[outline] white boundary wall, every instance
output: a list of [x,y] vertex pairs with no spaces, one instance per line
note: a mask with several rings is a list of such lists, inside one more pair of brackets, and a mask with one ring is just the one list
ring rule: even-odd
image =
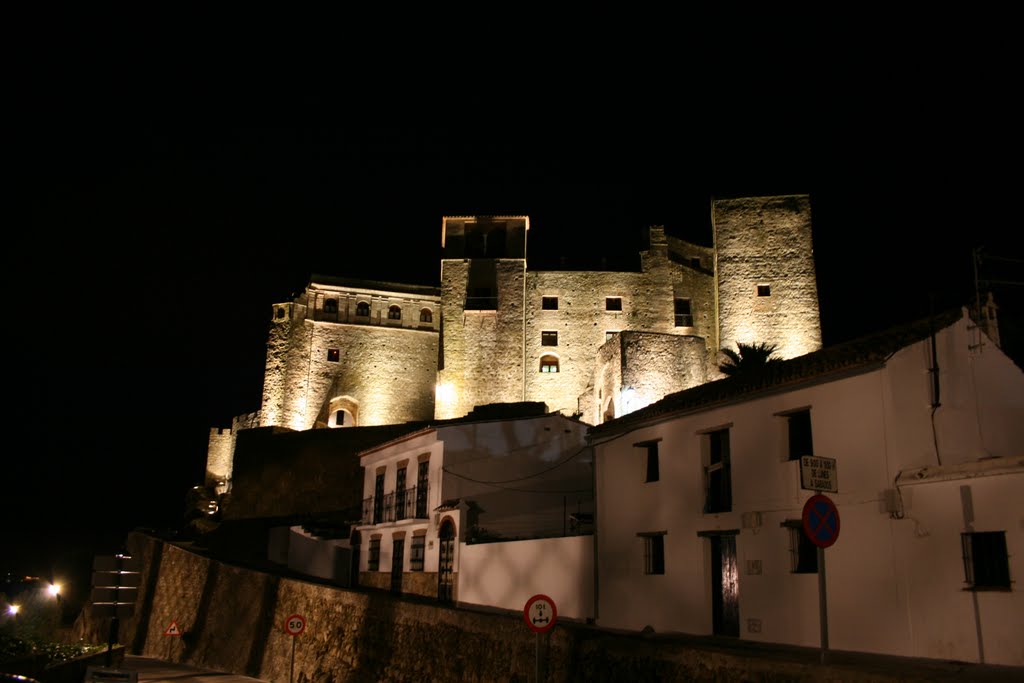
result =
[[477,544],[460,544],[460,556],[458,596],[460,604],[485,606],[521,611],[529,598],[536,594],[545,594],[555,602],[559,618],[582,620],[593,617],[594,586],[593,581],[593,536],[571,536],[567,537]]

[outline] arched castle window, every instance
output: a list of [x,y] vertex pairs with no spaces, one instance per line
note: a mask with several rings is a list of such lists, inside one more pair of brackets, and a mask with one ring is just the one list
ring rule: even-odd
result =
[[393,320],[401,320],[402,316],[401,308],[396,305],[391,305],[388,310],[388,319]]
[[331,400],[329,408],[328,428],[344,428],[357,426],[358,408],[358,402],[350,397],[345,396],[335,398]]
[[325,313],[332,314],[336,314],[338,311],[338,303],[337,299],[325,299],[324,304],[324,309]]
[[555,373],[559,372],[559,361],[558,357],[552,354],[546,354],[540,358],[540,372],[545,373]]
[[357,303],[356,310],[356,316],[369,317],[370,313],[370,308],[369,303],[361,301]]
[[428,323],[432,323],[432,312],[430,308],[421,309],[420,316],[420,322]]

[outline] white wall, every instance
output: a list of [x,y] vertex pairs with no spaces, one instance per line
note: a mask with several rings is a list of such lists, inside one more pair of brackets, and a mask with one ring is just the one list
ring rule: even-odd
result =
[[[741,638],[811,646],[819,645],[817,575],[791,573],[789,530],[779,524],[801,518],[803,504],[812,492],[800,489],[799,461],[787,461],[787,421],[777,413],[810,406],[815,455],[837,460],[839,492],[829,495],[838,507],[842,523],[839,541],[826,551],[831,648],[979,661],[973,601],[978,598],[987,662],[1024,665],[1020,593],[964,591],[959,485],[974,485],[976,514],[992,530],[1006,530],[1012,581],[1024,576],[1022,479],[1003,475],[947,484],[929,483],[913,487],[907,517],[893,520],[883,503],[900,470],[937,466],[928,374],[929,341],[901,350],[881,369],[672,418],[596,444],[599,626],[706,634],[712,631],[710,542],[698,532],[736,530]],[[990,346],[981,355],[968,349],[964,320],[938,336],[942,406],[936,412],[935,428],[943,464],[974,461],[981,454],[1012,456],[1005,444],[1024,444],[1024,410],[1017,408],[1024,393],[1024,375]],[[729,426],[732,466],[732,513],[704,514],[702,431]],[[642,533],[665,531],[665,575],[644,575]],[[633,444],[660,438],[660,481],[645,484],[644,451]],[[743,512],[760,512],[761,525],[743,528]],[[982,405],[989,405],[994,416],[978,417]]]
[[287,566],[291,569],[311,576],[315,576],[347,584],[349,580],[350,568],[350,550],[348,540],[327,540],[314,537],[303,531],[301,527],[291,527],[287,553]]
[[481,605],[521,611],[529,598],[536,594],[544,594],[554,600],[559,618],[582,620],[593,616],[593,536],[571,536],[570,537],[478,544],[473,545],[461,544],[458,595],[460,604]]

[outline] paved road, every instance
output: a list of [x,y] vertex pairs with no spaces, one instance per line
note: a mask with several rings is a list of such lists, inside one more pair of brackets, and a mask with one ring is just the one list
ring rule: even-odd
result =
[[126,655],[124,659],[123,669],[138,672],[138,683],[262,683],[261,680],[240,675],[207,670],[183,664],[170,663],[146,657]]

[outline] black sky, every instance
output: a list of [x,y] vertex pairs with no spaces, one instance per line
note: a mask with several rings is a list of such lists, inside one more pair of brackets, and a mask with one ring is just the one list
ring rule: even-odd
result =
[[[528,257],[635,254],[645,227],[662,223],[670,234],[710,245],[709,201],[719,195],[810,193],[824,337],[830,345],[973,297],[971,249],[982,245],[993,256],[1022,258],[1016,165],[1021,147],[1015,77],[997,17],[936,17],[879,28],[866,18],[787,17],[686,27],[673,35],[659,18],[602,16],[601,31],[572,44],[527,32],[502,41],[490,33],[455,41],[433,34],[408,45],[350,41],[366,27],[347,24],[333,38],[295,33],[221,33],[226,16],[198,25],[169,21],[126,32],[126,19],[90,14],[31,24],[17,61],[16,124],[8,130],[14,179],[7,231],[9,396],[16,409],[5,467],[3,570],[44,574],[115,547],[132,526],[167,527],[180,522],[186,489],[203,478],[207,429],[258,408],[269,305],[299,292],[313,272],[417,283],[437,283],[442,215],[524,213],[531,215]],[[998,285],[1009,346],[1021,362],[1022,286]],[[1020,265],[986,260],[982,276],[1023,281]],[[628,48],[616,28],[640,41]]]

